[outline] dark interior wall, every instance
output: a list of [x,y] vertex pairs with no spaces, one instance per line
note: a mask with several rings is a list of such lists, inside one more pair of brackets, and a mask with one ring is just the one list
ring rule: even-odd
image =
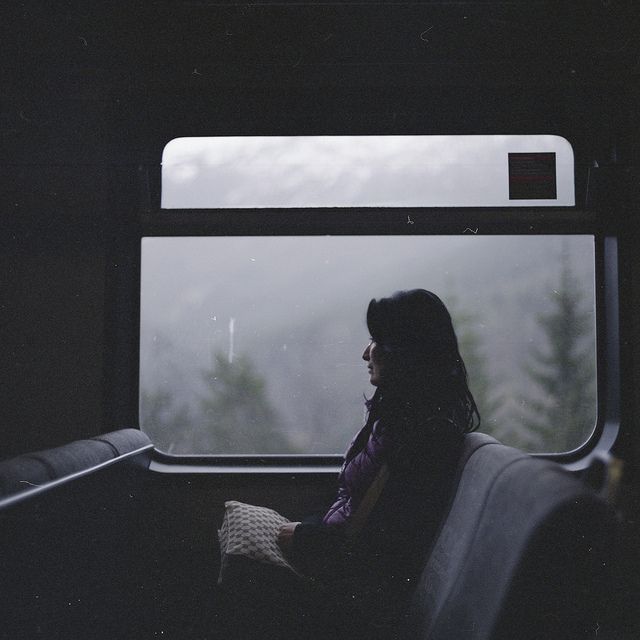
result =
[[104,270],[104,245],[96,233],[72,232],[67,236],[19,230],[7,234],[2,240],[2,259],[5,282],[2,305],[3,319],[4,362],[0,380],[3,390],[3,401],[0,406],[0,423],[2,427],[3,457],[21,452],[55,446],[64,442],[100,433],[102,417]]
[[103,408],[105,275],[107,248],[105,243],[104,222],[110,198],[103,147],[99,103],[65,99],[46,91],[23,90],[22,95],[13,95],[3,107],[2,154],[0,158],[0,209],[1,215],[0,244],[3,365],[0,374],[3,401],[0,405],[0,456],[7,457],[25,451],[50,447],[102,432]]

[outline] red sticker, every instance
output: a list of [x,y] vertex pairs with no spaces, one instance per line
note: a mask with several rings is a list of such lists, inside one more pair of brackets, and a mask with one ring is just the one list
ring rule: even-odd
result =
[[509,199],[513,200],[530,199],[557,199],[556,162],[556,154],[552,152],[508,153],[509,167]]

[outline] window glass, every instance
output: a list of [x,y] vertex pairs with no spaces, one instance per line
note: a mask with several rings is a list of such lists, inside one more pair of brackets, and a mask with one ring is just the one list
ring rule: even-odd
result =
[[162,208],[398,207],[574,206],[574,163],[572,147],[564,138],[550,135],[478,135],[474,136],[304,136],[179,138],[171,141],[164,150],[162,162]]
[[140,424],[162,451],[179,454],[341,453],[363,420],[363,398],[373,393],[361,354],[369,339],[364,317],[369,299],[385,296],[398,289],[427,288],[440,295],[452,313],[472,389],[482,413],[481,429],[510,444],[537,452],[568,451],[582,444],[591,435],[596,419],[595,383],[594,236],[502,236],[147,237],[142,240],[140,391]]

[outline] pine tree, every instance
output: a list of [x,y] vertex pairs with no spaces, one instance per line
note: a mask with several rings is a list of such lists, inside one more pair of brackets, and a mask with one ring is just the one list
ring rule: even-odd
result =
[[501,404],[495,393],[495,385],[488,372],[487,361],[482,348],[483,344],[478,329],[481,323],[477,315],[468,312],[459,308],[457,297],[451,294],[446,300],[453,319],[457,337],[459,349],[467,370],[469,387],[473,395],[480,414],[482,431],[500,437],[497,417]]
[[585,296],[570,267],[568,255],[564,250],[559,286],[551,295],[552,308],[548,313],[540,315],[538,319],[544,338],[544,344],[532,351],[530,363],[524,368],[529,378],[534,383],[535,395],[523,401],[526,414],[525,423],[531,450],[552,452],[573,450],[584,441],[595,422],[596,411],[595,388],[595,363],[592,310],[585,308]]
[[201,446],[199,450],[209,453],[264,454],[269,453],[292,453],[291,444],[282,430],[278,416],[268,400],[265,382],[255,371],[251,362],[246,356],[236,356],[231,362],[220,353],[214,355],[214,365],[212,369],[204,372],[203,377],[208,393],[201,398],[202,421],[202,436],[206,441],[205,449]]

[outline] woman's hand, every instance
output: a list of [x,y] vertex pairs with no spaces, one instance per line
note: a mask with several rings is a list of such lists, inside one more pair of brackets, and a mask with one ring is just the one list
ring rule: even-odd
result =
[[286,551],[290,550],[292,546],[294,533],[295,529],[300,522],[289,522],[281,525],[277,536],[277,542],[281,549],[286,552]]

